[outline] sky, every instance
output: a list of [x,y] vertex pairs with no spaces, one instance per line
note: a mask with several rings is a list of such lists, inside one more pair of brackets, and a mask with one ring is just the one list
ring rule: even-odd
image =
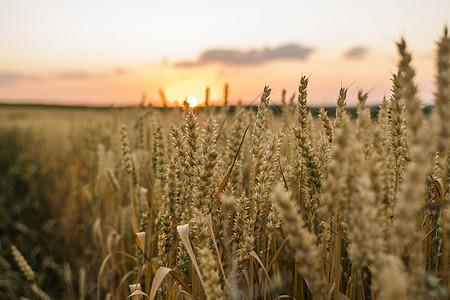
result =
[[385,96],[390,97],[391,74],[395,72],[398,58],[395,42],[404,37],[412,54],[420,98],[427,104],[433,103],[436,42],[450,21],[450,0],[366,1],[343,0],[275,1],[226,1],[202,0],[180,1],[129,0],[51,1],[0,0],[0,102],[117,106],[139,104],[145,94],[146,102],[156,106],[162,105],[158,90],[163,90],[170,104],[179,104],[188,96],[196,97],[200,103],[204,100],[205,87],[210,87],[211,103],[222,103],[224,83],[229,83],[229,98],[231,103],[255,104],[265,85],[272,87],[271,104],[280,104],[282,90],[286,89],[288,98],[297,91],[299,79],[303,75],[309,76],[308,102],[310,106],[334,105],[341,86],[350,86],[348,103],[355,104],[358,88],[369,92],[369,104],[377,104]]

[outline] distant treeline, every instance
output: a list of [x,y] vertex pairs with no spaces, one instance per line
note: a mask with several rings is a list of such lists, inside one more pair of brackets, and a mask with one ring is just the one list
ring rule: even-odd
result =
[[[114,110],[116,109],[121,110],[152,107],[154,109],[179,109],[182,107],[156,107],[148,106],[144,107],[140,106],[123,106],[119,107],[109,106],[96,106],[74,105],[65,105],[43,104],[34,104],[12,103],[0,103],[0,108],[34,108],[57,109],[65,109],[88,110]],[[211,109],[228,109],[230,113],[234,113],[237,106],[231,105],[229,106],[208,106],[210,107],[201,106],[197,107],[198,110]],[[272,110],[274,114],[278,115],[282,113],[283,106],[278,105],[269,106]],[[336,107],[323,107],[330,117],[335,117],[336,111]],[[379,106],[372,106],[368,107],[371,111],[371,117],[376,118],[379,110]],[[356,107],[347,107],[348,114],[353,118],[357,117]],[[318,115],[319,107],[308,107],[308,111],[315,117]],[[424,106],[423,110],[426,115],[430,113],[433,107],[431,104],[427,106]],[[250,106],[244,106],[250,109],[256,111],[258,106],[252,105]]]

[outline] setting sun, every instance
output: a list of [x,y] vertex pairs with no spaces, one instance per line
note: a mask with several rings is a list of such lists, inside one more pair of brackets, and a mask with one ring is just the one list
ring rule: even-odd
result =
[[190,97],[187,97],[186,102],[190,105],[188,106],[193,107],[197,106],[198,102],[197,104],[197,100],[196,97],[192,96],[188,96]]

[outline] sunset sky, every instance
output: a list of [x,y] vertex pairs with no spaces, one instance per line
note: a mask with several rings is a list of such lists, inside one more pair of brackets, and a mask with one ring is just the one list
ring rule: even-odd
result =
[[203,102],[205,86],[210,86],[212,100],[222,100],[224,83],[229,82],[230,101],[248,104],[255,100],[266,83],[273,88],[272,104],[279,103],[282,89],[286,89],[289,97],[295,92],[301,75],[311,75],[308,104],[316,106],[334,104],[340,87],[353,84],[349,91],[349,102],[354,104],[357,88],[369,91],[369,103],[378,103],[384,95],[389,96],[391,73],[396,70],[397,56],[395,43],[403,35],[413,56],[413,64],[417,72],[416,80],[422,101],[429,103],[433,101],[435,62],[435,43],[450,20],[450,0],[408,1],[353,1],[347,0],[323,1],[234,1],[193,1],[115,0],[40,1],[0,0],[0,102],[14,102],[94,105],[133,105],[139,103],[144,92],[152,105],[162,105],[157,90],[163,89],[169,101],[181,101],[191,95]]

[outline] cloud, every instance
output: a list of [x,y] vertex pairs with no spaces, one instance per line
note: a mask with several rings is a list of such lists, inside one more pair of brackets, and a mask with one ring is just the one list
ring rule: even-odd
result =
[[269,48],[265,48],[260,50],[253,50],[245,51],[234,49],[211,49],[202,53],[197,61],[182,61],[175,64],[178,67],[191,67],[209,64],[210,63],[218,63],[236,65],[253,65],[267,62],[272,60],[281,59],[291,59],[302,60],[306,59],[313,50],[312,48],[307,47],[297,44],[286,44],[273,49]]
[[39,76],[25,74],[19,73],[11,73],[5,72],[7,73],[0,73],[0,86],[3,85],[5,85],[13,83],[17,81],[21,81],[25,80],[30,81],[36,81],[40,79]]
[[64,72],[56,74],[52,76],[50,76],[50,78],[61,79],[65,80],[65,79],[69,80],[76,79],[86,79],[93,76],[93,75],[87,72],[77,71],[67,71],[69,72]]
[[347,59],[362,59],[369,53],[369,49],[365,47],[360,46],[356,46],[343,53],[343,57]]
[[24,81],[56,80],[80,80],[99,79],[112,76],[120,76],[133,74],[132,70],[125,68],[121,67],[117,67],[117,68],[110,70],[98,73],[81,71],[75,71],[73,70],[50,74],[45,75],[43,74],[34,74],[5,72],[1,73],[0,71],[0,86],[5,85],[13,84],[17,82]]
[[111,72],[113,76],[114,75],[132,75],[134,73],[133,70],[132,70],[128,68],[122,67],[118,67],[116,68]]
[[117,68],[110,70],[98,73],[94,73],[81,71],[71,71],[59,73],[53,75],[48,78],[50,78],[66,80],[79,79],[90,79],[103,78],[111,76],[117,76],[128,75],[133,74],[132,70],[122,67],[117,67]]

